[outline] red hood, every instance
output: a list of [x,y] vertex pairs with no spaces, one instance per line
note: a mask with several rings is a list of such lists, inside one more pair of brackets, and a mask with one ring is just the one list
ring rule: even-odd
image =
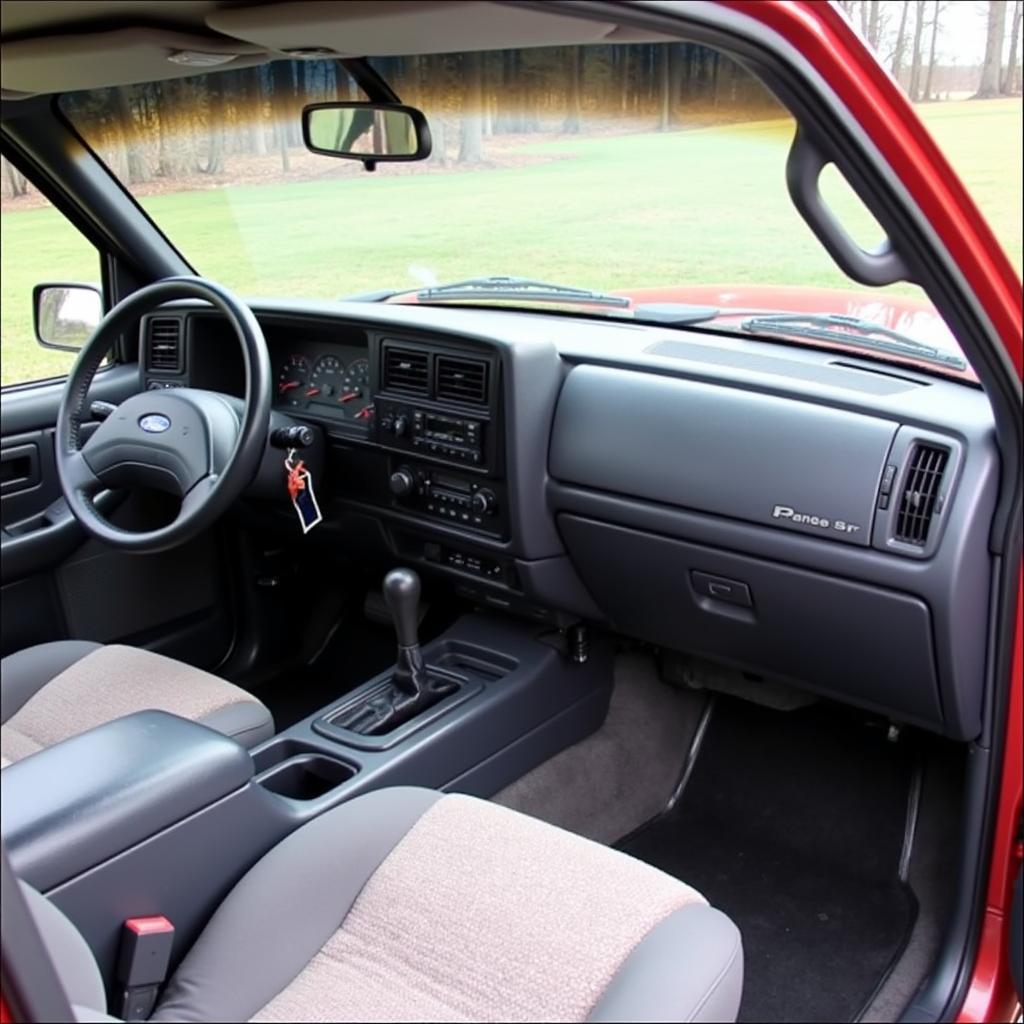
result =
[[[738,318],[756,312],[839,313],[870,321],[946,351],[959,352],[955,339],[946,324],[927,300],[918,297],[836,289],[741,284],[737,285],[700,285],[626,289],[615,292],[630,299],[632,306],[650,303],[682,303],[715,307],[727,316],[733,310]],[[794,342],[846,351],[858,351],[877,357],[878,353],[846,344],[834,345],[818,340],[809,341],[793,338]],[[934,364],[886,352],[886,359],[935,371]],[[970,368],[960,371],[944,366],[943,372],[976,382],[978,378]]]

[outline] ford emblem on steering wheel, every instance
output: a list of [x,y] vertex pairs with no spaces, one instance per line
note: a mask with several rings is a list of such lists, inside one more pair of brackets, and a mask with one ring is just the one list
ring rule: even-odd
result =
[[143,431],[150,433],[162,433],[169,429],[171,422],[167,416],[155,413],[142,416],[139,420],[139,425]]

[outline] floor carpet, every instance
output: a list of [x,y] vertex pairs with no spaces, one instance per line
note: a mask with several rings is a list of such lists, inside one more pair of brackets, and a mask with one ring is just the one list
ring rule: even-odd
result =
[[853,1021],[867,1004],[906,940],[917,909],[911,893],[898,877],[914,758],[910,750],[886,740],[884,729],[823,705],[790,712],[775,711],[729,698],[718,698],[690,779],[676,807],[618,844],[623,850],[693,885],[738,925],[744,939],[745,979],[740,1021]]

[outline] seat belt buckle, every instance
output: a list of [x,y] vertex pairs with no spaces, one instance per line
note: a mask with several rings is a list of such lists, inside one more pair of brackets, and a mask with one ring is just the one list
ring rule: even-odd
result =
[[160,915],[127,919],[123,927],[118,960],[117,977],[121,987],[119,1014],[126,1021],[145,1021],[153,1011],[160,988],[166,980],[174,936],[174,926],[167,918]]

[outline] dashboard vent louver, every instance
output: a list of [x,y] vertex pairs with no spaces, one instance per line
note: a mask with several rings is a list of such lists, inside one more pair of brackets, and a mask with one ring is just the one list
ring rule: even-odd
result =
[[149,321],[149,344],[148,365],[150,370],[162,372],[180,372],[182,368],[181,361],[181,320],[174,318],[157,318]]
[[410,394],[426,395],[429,390],[429,358],[427,352],[391,347],[386,347],[385,351],[383,373],[383,388]]
[[917,443],[911,452],[909,468],[898,504],[894,536],[896,540],[922,547],[926,544],[931,524],[936,513],[936,505],[944,472],[949,460],[949,450],[932,445]]
[[437,362],[436,398],[466,403],[485,405],[488,399],[488,363],[481,361],[439,356]]

